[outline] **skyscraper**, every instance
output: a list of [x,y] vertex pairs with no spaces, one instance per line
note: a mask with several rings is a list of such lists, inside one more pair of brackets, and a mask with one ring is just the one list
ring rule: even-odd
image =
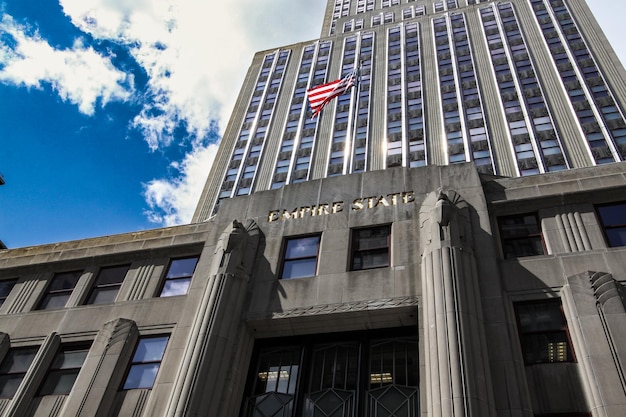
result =
[[[625,74],[584,1],[523,1],[500,2],[455,0],[445,1],[338,1],[329,1],[320,39],[256,53],[234,113],[225,133],[221,150],[193,220],[202,221],[215,212],[220,200],[303,181],[400,166],[413,167],[473,162],[481,173],[517,177],[623,161],[626,156],[626,128],[623,105],[626,99]],[[304,94],[308,88],[344,76],[357,67],[361,67],[360,86],[327,107],[319,119],[313,118]]]
[[[232,417],[621,417],[626,415],[626,249],[625,76],[583,0],[439,1],[329,0],[320,39],[257,53],[253,60],[191,224],[92,239],[0,251],[0,417],[95,416]],[[308,88],[345,76],[358,68],[360,82],[312,118],[305,96]]]

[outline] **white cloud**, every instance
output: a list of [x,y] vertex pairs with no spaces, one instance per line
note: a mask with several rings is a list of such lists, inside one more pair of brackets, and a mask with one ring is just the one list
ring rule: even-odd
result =
[[188,153],[181,163],[173,163],[172,167],[180,174],[173,180],[155,179],[144,185],[144,196],[150,207],[145,213],[152,222],[168,226],[186,223],[191,219],[208,173],[208,169],[212,164],[218,148],[217,144],[197,147],[192,152]]
[[[176,174],[171,179],[156,179],[145,185],[145,196],[150,209],[147,213],[155,223],[171,225],[189,221],[212,162],[216,145],[207,145],[207,139],[217,126],[224,129],[246,72],[255,52],[317,37],[326,0],[240,0],[233,2],[202,0],[58,0],[64,12],[74,25],[97,40],[108,40],[126,48],[148,76],[147,87],[142,97],[133,96],[134,101],[143,106],[132,122],[134,128],[141,132],[149,147],[154,150],[170,145],[176,138],[174,132],[183,127],[187,129],[187,140],[191,140],[192,150],[180,163],[173,165]],[[13,61],[31,69],[30,78],[19,78],[17,66],[9,68],[20,84],[37,85],[44,80],[51,83],[63,98],[77,103],[83,113],[92,114],[96,102],[128,99],[128,89],[121,88],[129,78],[112,67],[108,57],[99,56],[91,49],[78,44],[70,51],[54,51],[45,55],[46,65],[34,58],[44,59],[44,52],[28,54],[25,48],[21,60]],[[36,37],[29,38],[21,31],[15,31],[21,45],[34,47],[48,44]],[[70,71],[80,67],[77,79]],[[0,49],[0,59],[8,52]],[[42,66],[49,70],[34,70]]]
[[11,37],[11,45],[0,41],[0,82],[36,88],[41,88],[44,83],[49,84],[59,95],[62,99],[78,105],[79,111],[88,115],[93,114],[98,100],[103,107],[110,101],[125,100],[130,97],[132,88],[131,83],[132,77],[116,69],[111,63],[109,58],[100,55],[90,47],[86,47],[78,40],[71,49],[55,49],[37,35],[29,36],[24,27],[19,25],[9,15],[3,15],[0,25],[0,31]]
[[[150,208],[146,213],[153,222],[166,225],[184,223],[190,220],[215,154],[215,145],[205,146],[205,138],[216,122],[223,129],[236,99],[238,91],[253,55],[256,51],[307,40],[318,36],[325,0],[305,1],[283,0],[240,0],[236,2],[224,2],[193,0],[60,0],[65,12],[76,26],[98,39],[109,39],[128,46],[133,57],[145,70],[149,76],[147,96],[143,109],[134,119],[134,126],[140,130],[151,148],[156,149],[171,143],[175,129],[183,122],[193,143],[193,149],[179,165],[175,165],[177,175],[169,179],[156,179],[145,185],[145,196]],[[309,18],[311,25],[305,24]]]

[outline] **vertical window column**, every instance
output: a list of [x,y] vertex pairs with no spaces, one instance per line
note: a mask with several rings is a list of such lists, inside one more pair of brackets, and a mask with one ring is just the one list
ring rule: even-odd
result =
[[373,63],[374,33],[367,33],[362,35],[360,45],[358,65],[360,65],[360,74],[356,88],[358,92],[356,107],[356,123],[353,130],[351,173],[362,172],[366,171],[368,166],[367,161],[369,116],[370,104],[371,78]]
[[608,163],[626,159],[626,122],[623,111],[619,108],[609,87],[601,73],[565,3],[561,0],[530,0],[535,16],[561,78],[565,90],[573,107],[583,133],[586,139],[592,159],[598,164]]
[[511,3],[504,3],[487,7],[480,10],[483,27],[489,50],[496,81],[502,97],[504,115],[507,122],[519,174],[523,176],[566,169],[568,167],[557,132],[554,127],[551,115],[543,97],[543,92],[538,82]]

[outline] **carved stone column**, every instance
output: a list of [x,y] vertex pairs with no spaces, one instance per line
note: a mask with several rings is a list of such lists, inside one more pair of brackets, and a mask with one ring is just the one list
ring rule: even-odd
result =
[[476,262],[471,242],[470,217],[469,205],[456,193],[439,191],[437,195],[433,194],[424,202],[421,215],[423,247],[425,248],[422,261],[422,294],[424,317],[424,335],[427,400],[425,412],[431,417],[484,417],[495,416],[495,410],[490,376],[477,278]]
[[82,367],[71,393],[65,403],[62,416],[81,416],[103,417],[108,415],[112,404],[124,376],[124,370],[131,359],[139,336],[139,332],[134,321],[125,319],[117,319],[105,324],[98,334]]
[[[255,222],[250,220],[245,226],[236,220],[224,230],[217,245],[210,271],[210,277],[204,291],[200,305],[190,331],[189,342],[185,348],[179,372],[174,383],[174,389],[165,415],[169,417],[185,417],[210,415],[230,415],[224,409],[227,395],[229,375],[236,359],[236,352],[245,341],[246,335],[243,330],[242,311],[251,271],[254,265],[260,232]],[[251,336],[247,335],[251,342]]]
[[623,287],[609,274],[600,272],[586,272],[568,278],[562,292],[564,311],[567,319],[576,357],[582,369],[580,373],[592,414],[595,417],[626,415],[626,376],[624,367],[626,363],[626,310],[624,303]]

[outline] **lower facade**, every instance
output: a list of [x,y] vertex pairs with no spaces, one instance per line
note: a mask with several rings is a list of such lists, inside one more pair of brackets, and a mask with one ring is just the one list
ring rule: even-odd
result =
[[0,251],[0,416],[99,416],[384,417],[390,416],[477,417],[614,417],[626,415],[626,293],[626,163],[521,178],[503,178],[479,174],[473,164],[394,169],[315,180],[224,201],[217,215],[203,223],[77,241]]

